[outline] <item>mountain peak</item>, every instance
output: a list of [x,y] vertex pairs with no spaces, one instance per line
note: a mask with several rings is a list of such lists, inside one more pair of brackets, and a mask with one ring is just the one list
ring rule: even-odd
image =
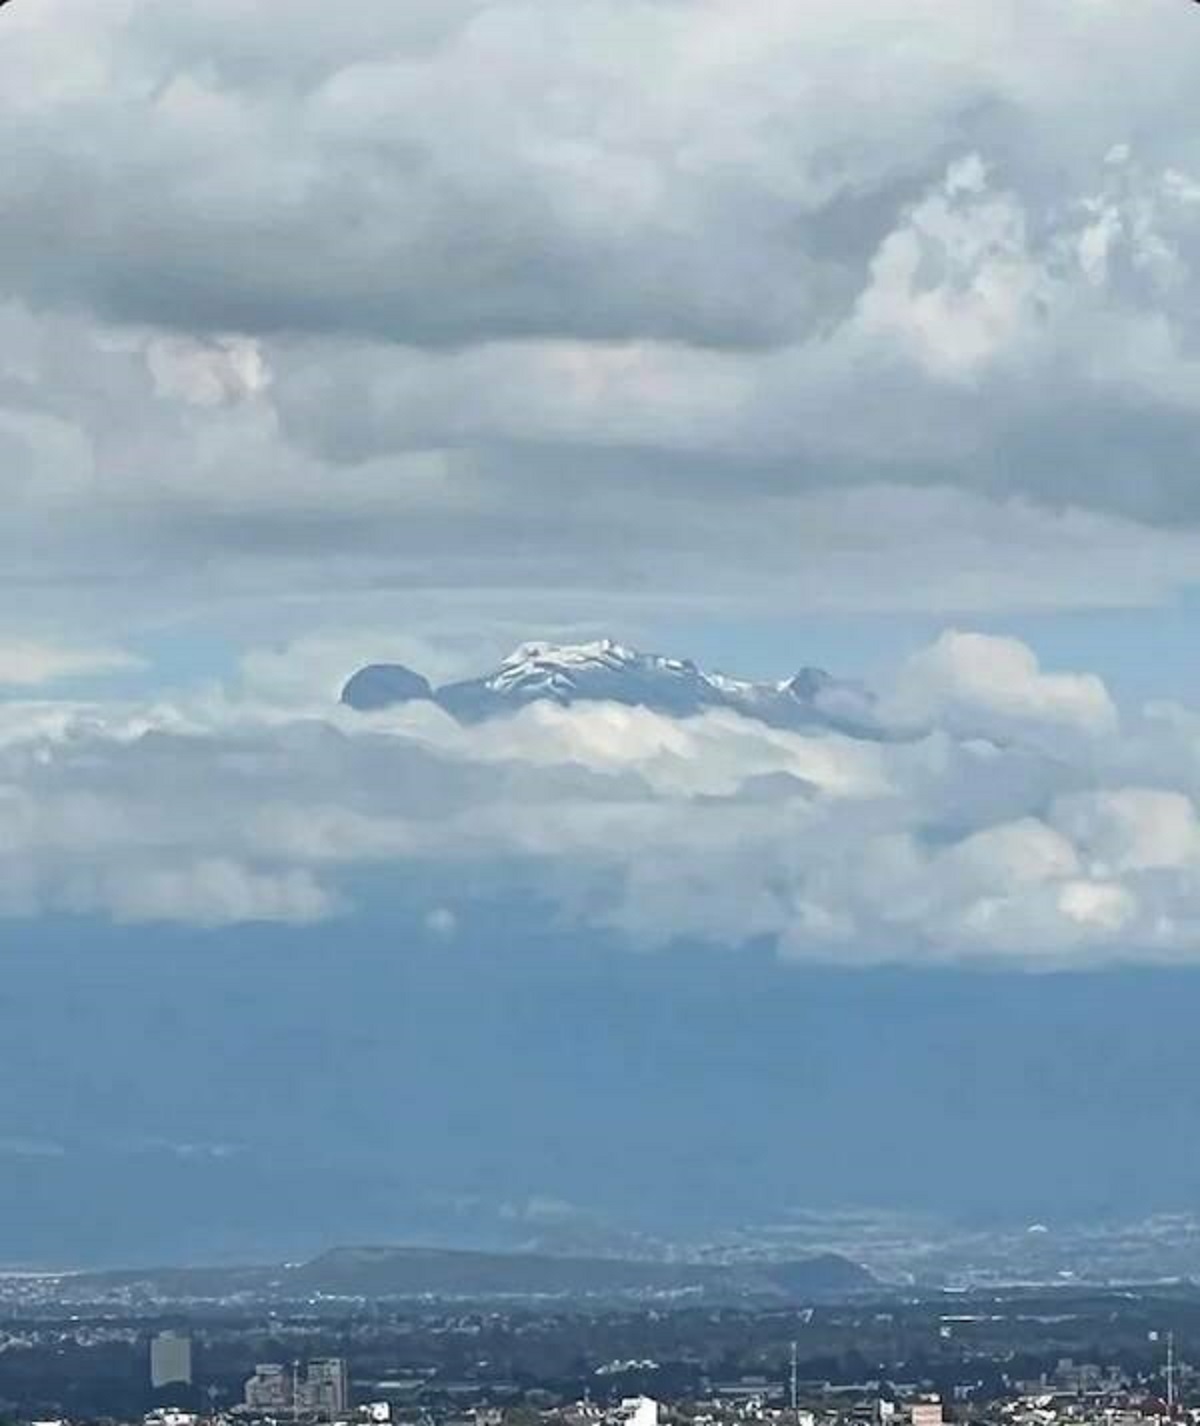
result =
[[837,682],[828,672],[818,667],[804,666],[791,679],[787,680],[780,686],[782,691],[787,691],[801,699],[812,699]]
[[345,684],[341,693],[341,702],[357,711],[364,712],[379,710],[409,701],[433,699],[433,689],[426,678],[401,664],[371,664],[359,669]]
[[502,661],[502,666],[532,660],[548,660],[568,663],[595,660],[612,661],[622,663],[636,661],[640,656],[637,652],[608,637],[576,644],[559,644],[551,641],[539,640],[523,642]]

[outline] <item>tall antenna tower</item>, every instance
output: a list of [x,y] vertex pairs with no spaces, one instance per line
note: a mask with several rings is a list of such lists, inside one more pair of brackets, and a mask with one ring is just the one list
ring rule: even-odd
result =
[[798,1344],[795,1339],[791,1343],[790,1366],[790,1402],[793,1418],[798,1418]]
[[1175,1373],[1174,1350],[1174,1335],[1173,1330],[1168,1332],[1167,1337],[1166,1382],[1168,1416],[1173,1418],[1175,1413]]

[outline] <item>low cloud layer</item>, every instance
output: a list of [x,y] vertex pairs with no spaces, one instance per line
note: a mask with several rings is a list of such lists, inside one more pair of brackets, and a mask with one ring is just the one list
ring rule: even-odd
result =
[[575,926],[642,949],[689,941],[741,946],[768,940],[784,958],[845,964],[900,962],[1004,963],[1032,969],[1200,960],[1200,717],[1175,705],[1118,713],[1099,679],[1045,668],[1018,642],[952,631],[908,661],[882,706],[910,716],[916,689],[930,730],[917,739],[881,741],[777,730],[724,710],[682,720],[608,703],[540,704],[466,728],[428,702],[366,716],[318,705],[221,694],[155,707],[7,704],[0,730],[0,910],[12,918],[57,912],[214,927],[263,920],[299,925],[350,915],[378,902],[451,949],[477,902],[500,897],[556,927],[567,955]]

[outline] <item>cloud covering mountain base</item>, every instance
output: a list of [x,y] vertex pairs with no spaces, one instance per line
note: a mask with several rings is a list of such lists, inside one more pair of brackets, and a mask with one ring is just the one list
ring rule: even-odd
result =
[[[3,828],[0,910],[14,918],[57,912],[216,927],[263,920],[299,925],[354,915],[358,896],[416,895],[428,933],[452,943],[461,911],[488,895],[533,899],[569,948],[572,927],[602,931],[636,948],[695,941],[733,947],[769,942],[786,959],[857,965],[892,962],[1006,964],[1035,969],[1200,959],[1200,716],[1173,704],[1121,712],[1095,675],[1043,670],[1031,650],[1012,639],[951,631],[906,661],[892,687],[870,696],[879,734],[781,727],[721,705],[679,715],[617,701],[538,699],[466,724],[426,698],[371,712],[261,698],[250,684],[142,706],[15,701],[0,705]],[[355,890],[366,872],[375,890]]]

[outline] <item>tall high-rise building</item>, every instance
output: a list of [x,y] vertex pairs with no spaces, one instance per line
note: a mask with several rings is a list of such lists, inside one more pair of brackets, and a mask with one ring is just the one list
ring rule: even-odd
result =
[[248,1411],[265,1415],[289,1415],[296,1419],[314,1419],[331,1421],[346,1414],[349,1404],[349,1382],[346,1361],[341,1358],[315,1358],[308,1362],[301,1376],[299,1362],[290,1367],[277,1363],[259,1364],[244,1386],[244,1404]]
[[244,1403],[249,1410],[266,1414],[290,1411],[294,1404],[293,1372],[281,1363],[264,1363],[256,1366],[254,1375],[244,1383]]
[[154,1336],[150,1343],[150,1378],[152,1387],[157,1389],[176,1384],[188,1385],[192,1384],[192,1345],[190,1335],[174,1331],[163,1331]]
[[341,1358],[311,1359],[308,1364],[297,1404],[301,1412],[308,1415],[332,1419],[344,1413],[349,1405],[349,1386],[346,1362]]

